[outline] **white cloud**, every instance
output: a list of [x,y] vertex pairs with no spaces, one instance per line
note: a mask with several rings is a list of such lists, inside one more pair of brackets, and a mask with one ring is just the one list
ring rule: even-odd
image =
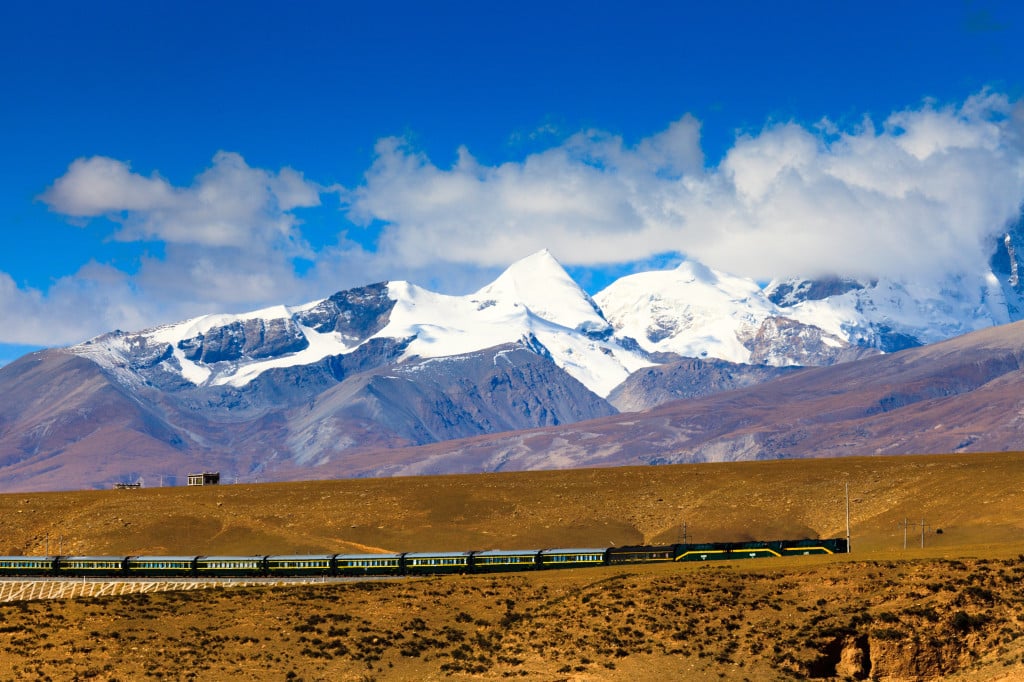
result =
[[646,258],[665,251],[683,252],[721,270],[756,278],[833,273],[870,276],[960,270],[972,273],[985,266],[996,236],[1018,213],[1024,194],[1024,156],[1019,145],[1020,114],[1005,96],[983,92],[956,106],[938,107],[932,102],[890,115],[878,130],[868,118],[856,129],[842,132],[827,120],[811,128],[792,123],[770,126],[759,133],[740,137],[717,168],[703,168],[698,122],[687,115],[664,131],[629,147],[621,138],[594,131],[575,135],[562,144],[514,163],[483,167],[463,148],[452,168],[442,169],[398,138],[382,140],[363,184],[350,195],[353,219],[387,223],[379,246],[382,255],[407,264],[442,262],[497,266],[547,246],[568,264],[592,265]]
[[155,174],[148,178],[131,172],[127,163],[104,157],[79,158],[71,163],[66,173],[55,181],[40,198],[54,211],[70,216],[91,217],[127,211],[147,211],[171,206],[175,200],[174,191],[168,182]]
[[82,340],[101,332],[116,329],[135,329],[142,323],[150,321],[147,314],[152,305],[134,292],[128,277],[114,268],[90,262],[73,275],[56,280],[45,293],[36,289],[19,287],[8,274],[0,272],[0,320],[10,321],[0,329],[2,343],[51,345]]
[[570,137],[563,145],[528,157],[523,163],[508,163],[494,167],[482,166],[463,148],[453,168],[442,170],[398,139],[388,138],[378,143],[376,160],[366,175],[365,183],[351,194],[351,216],[357,221],[381,220],[388,224],[378,244],[382,255],[414,266],[436,261],[498,267],[546,246],[571,263],[615,262],[648,256],[653,245],[650,233],[662,230],[647,214],[651,208],[647,197],[679,181],[673,176],[680,168],[692,166],[699,149],[682,152],[675,132],[637,149],[627,149],[620,138],[592,131]]
[[192,244],[210,247],[233,247],[242,249],[287,248],[296,253],[309,252],[297,230],[297,220],[291,212],[294,208],[319,206],[322,188],[305,180],[299,172],[287,167],[276,173],[250,167],[239,154],[221,151],[215,155],[211,167],[199,175],[190,187],[174,187],[156,174],[148,178],[132,172],[127,163],[103,157],[76,160],[40,197],[53,211],[76,217],[106,216],[123,225],[115,238],[122,241],[158,240],[172,244]]

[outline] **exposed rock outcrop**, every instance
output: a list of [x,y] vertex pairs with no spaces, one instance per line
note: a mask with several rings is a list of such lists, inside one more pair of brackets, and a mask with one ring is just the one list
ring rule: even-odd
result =
[[289,318],[265,319],[254,318],[232,322],[226,325],[213,327],[204,334],[180,341],[178,346],[189,360],[206,364],[245,359],[262,359],[299,351],[309,346],[308,341],[293,320]]

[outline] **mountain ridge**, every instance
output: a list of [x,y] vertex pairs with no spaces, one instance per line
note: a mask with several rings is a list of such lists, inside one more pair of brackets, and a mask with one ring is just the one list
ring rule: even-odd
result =
[[[136,332],[113,331],[72,347],[26,356],[0,370],[0,489],[97,486],[147,470],[172,480],[187,468],[221,468],[241,480],[308,475],[376,475],[512,468],[542,468],[640,462],[616,454],[633,444],[646,453],[642,439],[659,438],[669,450],[696,437],[706,458],[801,456],[785,443],[809,442],[808,437],[762,427],[742,429],[737,424],[760,424],[754,412],[781,400],[778,393],[758,407],[747,403],[762,385],[779,392],[812,367],[873,366],[885,339],[920,348],[912,325],[966,309],[974,312],[956,324],[964,328],[990,323],[991,309],[954,301],[942,309],[911,310],[903,324],[891,318],[901,307],[886,307],[873,298],[881,291],[906,295],[915,287],[838,278],[770,283],[766,288],[688,260],[675,269],[625,276],[591,298],[546,249],[514,263],[491,283],[465,296],[442,295],[402,281],[369,284],[297,306],[278,305],[238,315],[209,315]],[[592,434],[588,450],[548,443],[543,453],[528,445],[546,430],[594,420],[657,420],[662,405],[682,399],[693,401],[686,428],[655,436],[630,432]],[[511,432],[502,450],[461,459],[461,439],[486,439]],[[904,408],[929,396],[911,385],[891,394],[887,406]],[[856,383],[838,369],[831,380],[856,395]],[[840,430],[834,437],[867,444],[871,439]],[[649,454],[644,463],[674,461],[673,456]],[[420,464],[404,461],[410,451],[427,458]],[[943,390],[941,382],[927,379],[929,390]]]

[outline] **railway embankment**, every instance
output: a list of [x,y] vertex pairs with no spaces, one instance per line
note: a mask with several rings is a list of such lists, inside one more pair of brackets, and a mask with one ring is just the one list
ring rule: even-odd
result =
[[270,580],[158,580],[140,581],[136,580],[54,579],[35,580],[0,580],[0,603],[57,599],[87,598],[176,591],[208,590],[212,589],[225,590],[256,586],[282,586],[323,581],[310,579]]

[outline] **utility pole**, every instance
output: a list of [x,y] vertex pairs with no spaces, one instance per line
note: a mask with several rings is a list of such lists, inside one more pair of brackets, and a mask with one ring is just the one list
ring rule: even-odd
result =
[[849,482],[847,481],[845,485],[846,511],[846,529],[847,549],[847,553],[852,552],[851,545],[850,516]]
[[903,547],[905,551],[907,547],[908,536],[907,536],[909,525],[909,519],[905,518],[903,523],[901,524],[904,530],[904,538]]
[[926,527],[930,528],[930,524],[926,524],[923,518],[921,521],[921,548],[923,549],[925,546],[925,529]]
[[676,538],[678,541],[681,537],[681,544],[687,544],[687,525],[685,520],[681,523],[680,536]]

